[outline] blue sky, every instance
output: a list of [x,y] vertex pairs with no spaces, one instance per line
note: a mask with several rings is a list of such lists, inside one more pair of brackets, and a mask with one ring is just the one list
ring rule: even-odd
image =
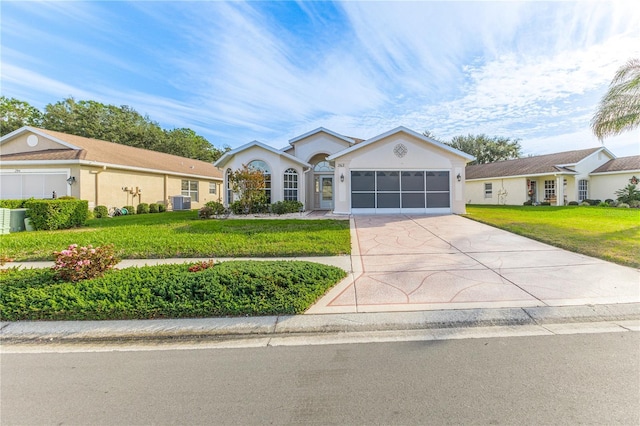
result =
[[[255,139],[282,149],[289,139],[321,126],[345,135],[366,139],[401,125],[419,132],[428,130],[441,140],[470,133],[519,138],[525,154],[540,154],[598,146],[600,142],[590,133],[589,122],[616,70],[632,57],[640,57],[640,2],[632,0],[617,2],[418,2],[319,2],[117,1],[17,2],[1,1],[1,94],[20,99],[40,108],[68,97],[131,107],[167,128],[190,127],[216,145],[240,146]],[[618,156],[639,155],[640,130],[605,140],[605,146]]]

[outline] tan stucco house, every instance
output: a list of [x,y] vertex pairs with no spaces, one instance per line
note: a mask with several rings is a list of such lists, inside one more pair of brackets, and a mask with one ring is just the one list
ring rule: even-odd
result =
[[68,195],[88,201],[90,208],[100,204],[109,207],[136,206],[140,203],[161,203],[171,209],[173,196],[191,196],[191,208],[198,208],[208,201],[221,201],[222,173],[210,163],[144,149],[32,127],[23,127],[0,138],[0,199],[52,198],[54,192],[59,196]]
[[306,210],[328,210],[338,214],[377,213],[465,213],[464,178],[465,166],[474,157],[404,127],[399,127],[367,140],[348,137],[324,128],[318,128],[290,140],[287,147],[279,150],[255,141],[228,152],[214,164],[224,171],[225,189],[224,203],[228,206],[234,199],[227,177],[233,171],[245,165],[265,171],[268,201],[296,200],[302,202]]
[[618,158],[604,147],[570,151],[477,165],[466,166],[466,196],[468,204],[494,204],[521,205],[527,201],[538,202],[548,202],[552,205],[564,205],[572,201],[580,202],[586,199],[616,199],[615,192],[629,184],[636,176],[640,177],[640,156],[634,156]]

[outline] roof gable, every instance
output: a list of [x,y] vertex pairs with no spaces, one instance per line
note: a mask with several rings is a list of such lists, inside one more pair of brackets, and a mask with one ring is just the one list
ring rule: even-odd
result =
[[318,128],[313,130],[289,140],[289,143],[292,145],[299,141],[321,132],[328,134],[344,141],[352,145],[357,142],[353,139],[339,134],[323,127]]
[[603,147],[570,151],[516,159],[510,160],[499,161],[491,163],[474,165],[468,165],[465,170],[466,179],[483,179],[499,177],[530,175],[537,175],[553,173],[576,173],[570,167],[574,166],[581,161],[593,154],[603,150],[609,155],[613,157],[613,155]]
[[254,147],[258,147],[279,156],[281,156],[299,164],[305,167],[311,167],[309,164],[292,155],[280,150],[274,148],[261,142],[255,140],[230,151],[226,153],[213,164],[217,167],[222,168],[237,154],[241,152]]
[[400,133],[404,133],[443,150],[465,159],[468,161],[473,161],[475,157],[433,139],[420,134],[405,127],[401,126],[364,141],[344,150],[327,157],[327,160],[332,161],[345,155],[373,144],[390,136]]

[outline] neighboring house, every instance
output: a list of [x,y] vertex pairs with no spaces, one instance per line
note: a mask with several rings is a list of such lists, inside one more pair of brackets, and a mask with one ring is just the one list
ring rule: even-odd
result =
[[466,163],[473,160],[472,156],[403,127],[399,127],[367,140],[350,138],[322,127],[291,139],[288,147],[280,151],[257,141],[252,142],[224,154],[214,165],[225,171],[225,206],[233,202],[234,196],[227,178],[229,174],[245,165],[261,170],[265,173],[267,198],[271,203],[283,200],[296,200],[302,202],[306,210],[330,210],[337,214],[366,213],[465,213],[464,176]]
[[563,205],[573,201],[581,202],[586,199],[615,199],[615,191],[627,185],[634,174],[640,176],[640,156],[617,158],[606,148],[600,147],[530,157],[477,165],[466,166],[466,196],[468,204],[496,204],[521,205],[527,201],[538,202],[549,202],[553,205]]
[[222,178],[220,170],[210,163],[114,143],[31,127],[23,127],[0,138],[0,199],[52,198],[54,192],[59,196],[68,195],[88,201],[91,209],[98,204],[110,207],[135,206],[140,203],[163,203],[171,210],[171,196],[191,196],[191,208],[197,208],[209,201],[221,201]]

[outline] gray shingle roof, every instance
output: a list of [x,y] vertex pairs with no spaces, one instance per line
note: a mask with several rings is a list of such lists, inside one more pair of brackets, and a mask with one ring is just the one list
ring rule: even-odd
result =
[[636,171],[640,170],[640,154],[635,156],[622,157],[613,159],[596,169],[591,173],[603,173],[621,171]]
[[33,128],[37,131],[79,148],[80,149],[56,149],[0,155],[1,161],[50,160],[81,160],[151,170],[176,173],[181,175],[202,176],[217,178],[222,178],[222,172],[212,164],[207,162],[115,143],[106,141],[88,138],[44,129]]
[[475,165],[468,165],[465,170],[466,179],[476,179],[513,176],[530,175],[537,175],[549,173],[568,172],[570,173],[574,171],[564,166],[575,164],[602,148],[591,148],[589,149],[577,150],[510,160],[500,161],[492,163]]

